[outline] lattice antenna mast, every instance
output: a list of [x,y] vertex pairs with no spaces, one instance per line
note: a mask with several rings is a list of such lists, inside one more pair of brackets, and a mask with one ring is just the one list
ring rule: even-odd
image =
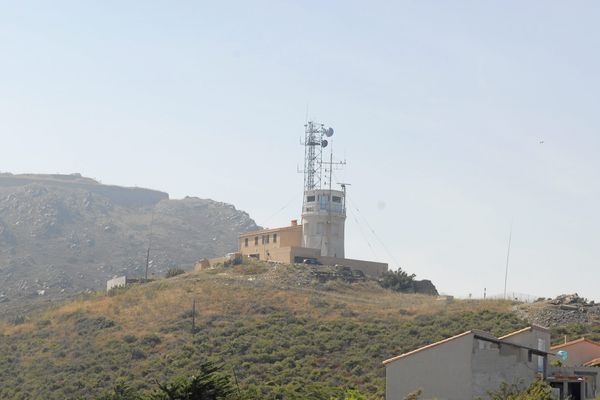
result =
[[305,126],[305,137],[303,145],[305,146],[304,175],[304,190],[306,191],[321,188],[323,147],[327,145],[327,141],[323,137],[325,130],[322,124],[318,124],[310,120]]

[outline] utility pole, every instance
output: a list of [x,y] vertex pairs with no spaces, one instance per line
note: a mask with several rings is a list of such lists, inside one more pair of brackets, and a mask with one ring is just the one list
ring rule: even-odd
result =
[[193,300],[192,311],[192,334],[195,334],[195,329],[196,331],[195,324],[196,304],[196,302],[195,297]]

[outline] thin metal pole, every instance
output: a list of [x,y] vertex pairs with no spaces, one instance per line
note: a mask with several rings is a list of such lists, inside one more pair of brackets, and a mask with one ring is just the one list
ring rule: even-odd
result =
[[153,209],[151,217],[150,231],[149,238],[147,253],[145,269],[145,282],[148,282],[148,274],[149,264],[150,250],[152,241],[153,229],[154,219],[155,213],[155,209]]
[[192,312],[192,334],[196,333],[195,332],[195,323],[196,305],[196,301],[194,297],[193,301]]
[[512,222],[510,226],[507,254],[506,261],[505,275],[504,290],[504,298],[506,301],[507,295],[507,286],[508,272],[510,255],[512,236]]

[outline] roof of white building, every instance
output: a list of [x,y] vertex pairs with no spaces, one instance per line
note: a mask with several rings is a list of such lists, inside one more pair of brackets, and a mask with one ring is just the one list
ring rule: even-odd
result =
[[524,346],[509,342],[505,342],[504,339],[512,337],[516,335],[534,330],[541,330],[549,333],[548,329],[540,326],[532,325],[532,326],[516,331],[498,338],[487,332],[474,329],[462,333],[439,341],[399,355],[383,361],[384,366],[385,365],[410,356],[423,351],[428,350],[455,340],[472,334],[475,338],[492,341],[499,344],[503,343],[511,346],[515,346],[527,349],[533,352],[543,354],[552,354],[545,351],[536,349],[531,349],[525,346]]

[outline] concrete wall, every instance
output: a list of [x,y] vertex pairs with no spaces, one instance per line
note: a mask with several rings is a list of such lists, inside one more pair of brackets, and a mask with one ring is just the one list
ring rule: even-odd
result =
[[360,270],[366,275],[373,277],[379,277],[388,270],[388,265],[384,263],[373,262],[369,261],[350,259],[320,256],[316,258],[324,265],[342,265],[350,268],[356,270]]
[[119,276],[121,277],[116,277],[112,279],[107,281],[107,291],[109,291],[114,288],[118,287],[122,287],[126,286],[127,282],[127,277],[125,276]]
[[[545,351],[549,351],[550,345],[550,330],[541,327],[533,326],[528,329],[522,331],[518,333],[508,335],[500,338],[501,339],[508,342],[517,344],[531,348]],[[538,347],[539,343],[538,341],[540,338],[543,342],[545,347],[541,349]]]
[[[562,361],[563,366],[580,366],[592,360],[600,357],[600,346],[586,341],[581,341],[570,345],[553,348],[553,352],[563,350],[568,352],[568,357],[566,361]],[[556,357],[552,356],[551,360],[557,359]]]
[[528,350],[508,345],[500,345],[483,340],[475,339],[473,344],[472,361],[472,373],[473,391],[472,398],[487,398],[488,391],[492,391],[498,389],[504,381],[509,384],[516,384],[523,388],[528,386],[537,378],[537,362],[533,357],[531,362],[528,361]]
[[[321,189],[317,189],[304,192],[304,202],[302,215],[303,227],[303,238],[302,247],[313,248],[317,248],[321,250],[321,255],[331,257],[344,258],[345,224],[346,215],[344,207],[345,206],[344,191]],[[336,202],[332,201],[334,197],[338,200]]]
[[[538,350],[549,351],[551,340],[550,331],[545,328],[535,326],[531,326],[529,329],[520,331],[520,332],[499,338],[505,341]],[[532,355],[533,364],[537,372],[543,372],[543,356],[536,355]]]
[[472,399],[471,366],[471,356],[473,347],[474,335],[470,332],[469,334],[391,362],[386,365],[386,400],[403,400],[407,393],[419,389],[423,389],[422,399],[426,400],[435,398],[441,400],[467,400]]

